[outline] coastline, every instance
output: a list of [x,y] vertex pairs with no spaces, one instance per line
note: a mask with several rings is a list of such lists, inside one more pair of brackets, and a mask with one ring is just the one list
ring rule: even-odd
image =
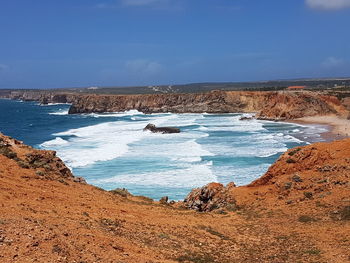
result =
[[344,139],[350,137],[350,120],[344,119],[334,115],[328,115],[326,116],[315,116],[299,118],[294,120],[289,120],[288,122],[302,125],[305,124],[313,124],[324,125],[328,127],[328,131],[325,132],[320,134],[323,139],[327,142]]

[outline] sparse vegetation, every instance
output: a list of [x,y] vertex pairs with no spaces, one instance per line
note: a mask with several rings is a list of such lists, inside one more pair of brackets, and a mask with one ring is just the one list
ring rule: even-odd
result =
[[216,236],[222,239],[223,240],[229,240],[229,238],[223,234],[215,230],[208,226],[200,225],[198,228],[206,231],[212,235]]
[[22,160],[18,160],[20,161],[17,161],[17,163],[20,167],[25,169],[29,169],[30,167],[28,163]]
[[153,199],[145,196],[134,196],[144,202],[148,203],[152,203],[155,201]]
[[294,155],[301,150],[301,148],[297,148],[288,153],[289,156],[293,156]]
[[305,192],[303,193],[306,198],[311,199],[313,197],[313,193],[311,192]]
[[115,219],[103,218],[99,220],[100,226],[109,231],[116,232],[118,232],[121,228],[124,221],[119,219]]
[[343,208],[340,211],[340,216],[341,220],[350,220],[350,206],[347,206]]
[[321,254],[321,251],[318,249],[312,249],[304,251],[304,254],[314,255],[317,256]]
[[288,163],[295,163],[297,162],[293,159],[289,158],[285,161]]
[[176,260],[179,262],[185,262],[202,263],[212,263],[216,262],[212,255],[208,254],[203,254],[187,251],[186,254],[180,256],[175,259]]
[[131,195],[129,191],[127,189],[123,188],[119,188],[109,191],[110,192],[113,194],[119,195],[123,197],[126,197]]
[[160,233],[159,236],[160,238],[165,239],[169,239],[170,238],[169,235],[168,235],[164,233]]
[[10,148],[5,146],[1,146],[0,149],[0,154],[4,155],[5,156],[10,159],[14,159],[17,158],[17,154],[10,149]]
[[46,174],[42,171],[39,170],[35,172],[37,176],[43,176]]
[[317,221],[313,218],[307,215],[301,215],[300,217],[299,215],[298,221],[304,223],[314,222]]

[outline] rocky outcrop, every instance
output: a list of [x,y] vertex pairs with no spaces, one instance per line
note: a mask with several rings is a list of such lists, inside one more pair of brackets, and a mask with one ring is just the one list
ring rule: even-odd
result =
[[221,209],[228,211],[237,210],[245,210],[260,207],[266,209],[270,209],[275,206],[288,206],[292,204],[298,204],[299,208],[303,207],[309,212],[310,201],[316,202],[316,206],[319,202],[328,203],[328,212],[330,217],[339,216],[339,214],[331,212],[331,207],[339,207],[340,211],[348,208],[343,204],[349,202],[348,198],[350,183],[350,139],[329,143],[319,143],[291,149],[282,155],[268,170],[263,176],[246,186],[235,187],[230,184],[225,187],[221,184],[216,183],[212,183],[200,188],[195,189],[188,195],[184,201],[184,207],[198,211],[210,211]]
[[347,182],[347,185],[350,185],[350,160],[347,156],[350,152],[348,146],[350,146],[350,139],[346,139],[341,141],[337,141],[332,143],[318,143],[307,146],[294,148],[289,150],[280,157],[268,170],[263,176],[248,185],[249,187],[253,187],[267,185],[274,185],[283,178],[288,176],[292,177],[299,174],[303,174],[304,180],[307,177],[312,177],[314,181],[318,176],[320,180],[325,179],[324,176],[327,173],[333,177],[329,178],[335,181],[339,180]]
[[206,211],[211,211],[216,209],[223,208],[231,210],[231,211],[237,209],[236,202],[233,196],[228,193],[231,189],[235,187],[234,183],[230,183],[225,187],[219,183],[211,183],[203,187],[192,190],[186,198],[185,197],[184,203],[185,207],[201,212]]
[[69,168],[65,165],[61,159],[57,157],[55,151],[39,150],[33,148],[29,146],[23,144],[22,142],[0,134],[0,154],[1,154],[13,160],[21,167],[27,169],[31,169],[35,170],[35,175],[39,178],[43,179],[58,180],[67,180],[76,182],[85,183],[84,179],[80,177],[74,177]]
[[180,133],[180,129],[179,128],[171,127],[157,127],[153,124],[149,124],[142,130],[146,131],[150,131],[154,133],[170,134],[173,133]]

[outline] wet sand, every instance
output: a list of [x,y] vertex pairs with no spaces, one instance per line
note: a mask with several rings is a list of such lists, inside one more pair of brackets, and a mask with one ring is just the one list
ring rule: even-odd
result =
[[329,126],[329,131],[321,134],[324,140],[329,141],[339,140],[342,139],[350,137],[350,120],[345,119],[334,115],[330,115],[328,116],[319,116],[305,117],[301,118],[291,121],[291,122],[299,124],[320,124]]

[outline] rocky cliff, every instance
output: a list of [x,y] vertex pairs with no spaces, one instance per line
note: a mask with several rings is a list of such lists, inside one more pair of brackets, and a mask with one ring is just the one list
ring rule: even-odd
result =
[[350,201],[347,196],[350,192],[350,139],[338,141],[330,143],[318,143],[302,147],[293,148],[284,153],[268,170],[263,176],[246,186],[240,187],[236,187],[232,182],[225,187],[221,184],[214,183],[198,189],[194,189],[186,198],[184,202],[185,206],[189,208],[201,211],[210,211],[221,208],[238,209],[244,207],[253,207],[264,203],[264,206],[296,205],[313,202],[324,202],[328,204],[329,212],[328,217],[331,217],[331,209],[350,205]]
[[168,94],[119,95],[103,95],[40,91],[12,91],[7,97],[14,99],[19,99],[27,101],[38,101],[43,104],[52,103],[72,103],[69,114],[86,113],[120,112],[134,109],[146,113],[172,112],[175,113],[222,113],[253,112],[257,113],[257,117],[261,119],[286,120],[309,116],[335,114],[347,116],[349,111],[346,104],[347,100],[340,101],[337,97],[315,92],[306,91],[302,92],[285,91],[273,92],[254,91],[250,92],[246,91],[213,91],[204,93]]
[[135,109],[145,113],[169,112],[178,113],[225,113],[248,112],[256,112],[258,118],[262,119],[285,120],[317,115],[342,114],[347,111],[340,101],[335,97],[309,92],[239,92],[212,91],[208,93],[188,94],[166,94],[144,95],[115,96],[109,95],[93,95],[79,96],[72,103],[69,113],[113,112],[117,112]]
[[15,100],[32,101],[37,101],[42,104],[55,103],[70,103],[74,102],[79,95],[79,94],[67,92],[55,92],[47,90],[43,90],[35,91],[31,90],[29,91],[25,90],[21,91],[17,90],[18,91],[9,91],[1,96],[1,97]]

